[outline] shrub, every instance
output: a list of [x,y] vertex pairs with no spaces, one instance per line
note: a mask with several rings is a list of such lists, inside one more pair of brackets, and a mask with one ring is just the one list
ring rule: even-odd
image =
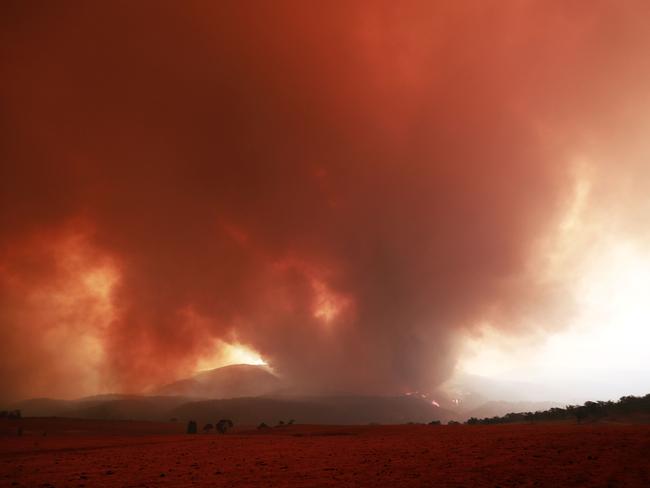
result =
[[228,429],[232,428],[234,425],[232,421],[228,419],[221,419],[215,426],[218,433],[222,434],[226,433]]

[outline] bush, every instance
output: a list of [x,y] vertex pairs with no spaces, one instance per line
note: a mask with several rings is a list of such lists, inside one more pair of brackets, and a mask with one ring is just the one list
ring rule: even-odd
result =
[[0,418],[17,419],[23,418],[22,417],[21,410],[17,409],[18,410],[4,411],[0,412]]
[[575,408],[574,412],[574,416],[575,416],[578,423],[585,419],[589,416],[589,412],[587,408],[583,406],[584,407],[579,407]]
[[226,433],[228,429],[232,428],[234,426],[233,422],[229,419],[222,419],[218,421],[215,427],[218,433],[222,434]]

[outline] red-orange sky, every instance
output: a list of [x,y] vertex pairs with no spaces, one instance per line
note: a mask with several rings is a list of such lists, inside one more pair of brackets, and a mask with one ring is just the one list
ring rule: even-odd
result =
[[72,396],[97,391],[138,391],[192,372],[199,359],[214,354],[215,339],[247,345],[299,388],[311,392],[356,391],[387,394],[436,388],[453,371],[462,335],[485,321],[514,334],[561,328],[573,307],[565,292],[568,282],[561,270],[548,277],[543,254],[572,202],[577,173],[590,175],[594,189],[591,205],[619,233],[641,238],[647,215],[650,54],[650,4],[646,1],[499,1],[183,2],[1,2],[0,39],[0,400],[39,395]]

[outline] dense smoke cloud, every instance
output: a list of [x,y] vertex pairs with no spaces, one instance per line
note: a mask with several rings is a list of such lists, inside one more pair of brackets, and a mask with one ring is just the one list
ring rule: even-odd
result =
[[[386,394],[435,388],[453,370],[459,334],[487,321],[505,330],[561,327],[563,280],[546,278],[538,252],[560,222],[572,197],[575,158],[602,154],[618,161],[640,112],[634,110],[650,81],[647,52],[650,32],[643,23],[644,2],[507,2],[425,2],[216,2],[5,3],[2,8],[2,156],[0,224],[1,356],[0,395],[6,399],[35,395],[72,395],[102,390],[137,391],[190,372],[200,358],[211,354],[215,339],[249,345],[301,391],[313,392],[351,391]],[[593,172],[607,172],[608,166],[592,159]]]

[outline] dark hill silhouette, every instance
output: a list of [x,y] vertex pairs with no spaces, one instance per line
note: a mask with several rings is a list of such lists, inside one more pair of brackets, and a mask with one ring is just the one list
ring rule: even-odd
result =
[[188,402],[190,398],[165,396],[153,397],[130,395],[102,395],[95,397],[88,397],[76,400],[60,400],[44,398],[26,400],[15,404],[15,408],[20,408],[24,415],[30,417],[59,417],[89,419],[116,420],[134,420],[165,421],[169,420],[169,412],[181,404]]
[[83,401],[78,404],[76,408],[68,412],[66,416],[89,419],[122,420],[135,420],[166,421],[170,419],[169,412],[178,406],[188,401],[188,398],[181,397],[159,396],[152,397],[138,396],[125,396],[115,399],[88,401]]
[[429,402],[418,398],[402,396],[392,397],[339,396],[335,397],[313,397],[293,398],[283,397],[239,398],[223,400],[213,400],[192,402],[181,405],[172,412],[173,416],[179,418],[195,418],[203,423],[218,417],[230,418],[238,425],[257,425],[263,422],[274,423],[281,419],[294,418],[298,423],[321,424],[365,424],[373,422],[384,424],[398,424],[410,422],[427,423],[433,419],[446,421],[456,417],[453,412],[434,406]]
[[295,419],[299,423],[334,424],[365,424],[373,422],[385,424],[398,424],[410,422],[427,423],[433,419],[445,421],[457,417],[453,412],[434,406],[428,401],[412,397],[372,397],[350,396],[324,397],[257,397],[204,400],[199,401],[185,397],[157,396],[122,396],[118,398],[112,396],[105,400],[92,400],[60,401],[48,399],[30,400],[16,404],[15,408],[21,408],[25,416],[53,416],[73,418],[112,420],[136,420],[167,421],[174,418],[182,422],[195,420],[202,424],[215,421],[220,418],[232,419],[235,425],[257,425],[263,422],[274,425],[279,419]]
[[21,410],[25,416],[32,417],[65,417],[71,410],[75,409],[78,401],[73,401],[45,398],[34,398],[19,402],[13,405],[12,408],[16,408]]
[[450,410],[432,405],[430,401],[414,396],[396,396],[390,397],[341,395],[319,396],[300,396],[291,393],[277,376],[264,366],[244,365],[233,365],[199,373],[193,377],[177,381],[155,389],[147,396],[111,394],[88,397],[76,400],[33,399],[20,402],[12,408],[21,408],[25,416],[54,416],[86,419],[167,421],[174,418],[179,421],[196,420],[202,425],[223,418],[232,419],[236,425],[257,425],[263,422],[273,425],[280,419],[295,419],[301,423],[344,424],[364,424],[372,422],[392,424],[412,422],[427,423],[433,420],[443,420],[458,419],[458,414]]

